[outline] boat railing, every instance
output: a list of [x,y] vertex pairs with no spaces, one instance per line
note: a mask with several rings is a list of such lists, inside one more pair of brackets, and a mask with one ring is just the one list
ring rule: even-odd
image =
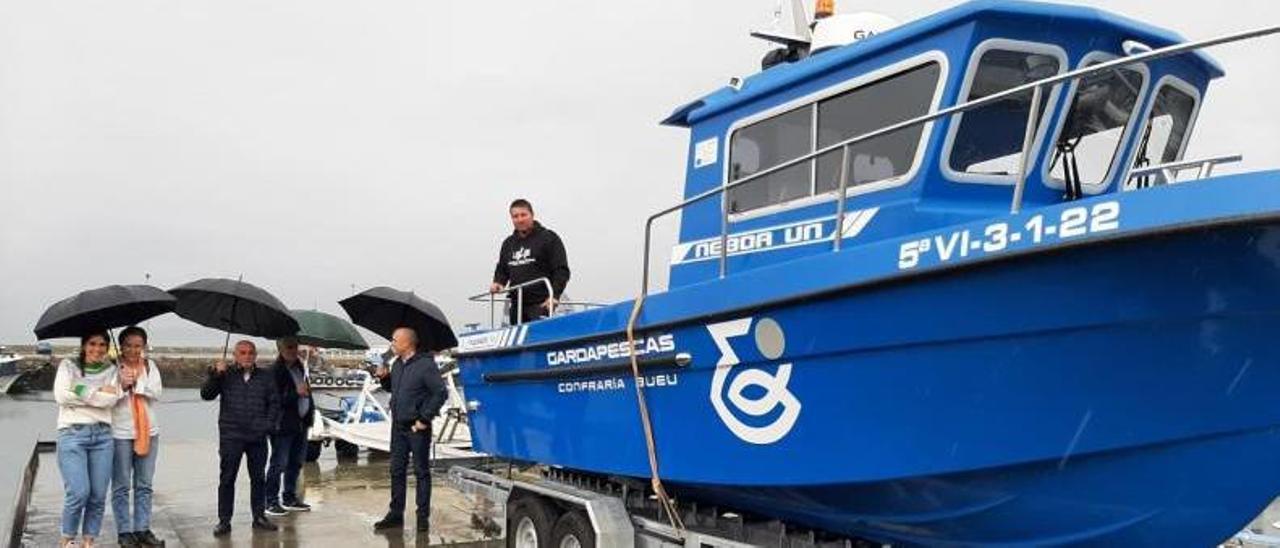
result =
[[[553,288],[549,278],[542,277],[513,285],[509,285],[496,292],[485,292],[470,296],[468,300],[472,302],[488,302],[490,310],[490,329],[498,327],[496,312],[498,302],[509,302],[516,307],[516,325],[523,324],[523,298],[524,288],[542,284],[545,288],[549,296],[554,294]],[[606,304],[586,301],[562,300],[555,303],[549,312],[552,316],[559,310],[570,310],[574,309],[583,310],[602,307]],[[513,290],[517,294],[513,300],[510,295]]]
[[[832,236],[834,252],[841,249],[847,196],[850,177],[849,150],[854,145],[1026,94],[1032,94],[1018,175],[1014,185],[1010,208],[1012,215],[1020,211],[1029,167],[1030,150],[1039,127],[1039,109],[1041,98],[1048,88],[1092,75],[1152,60],[1184,54],[1213,46],[1253,39],[1280,33],[1280,25],[1154,49],[1077,69],[1018,86],[894,124],[835,143],[701,193],[651,215],[646,219],[641,294],[636,302],[638,307],[648,293],[653,222],[661,218],[734,189],[833,152],[840,151],[841,157],[839,172],[840,185],[837,191],[837,212]],[[729,221],[729,199],[722,202],[719,250],[719,276],[724,277],[727,272]]]
[[[1219,165],[1242,162],[1243,155],[1227,155],[1215,157],[1179,161],[1159,165],[1134,169],[1128,175],[1128,181],[1138,180],[1142,182],[1141,186],[1171,184],[1178,183],[1178,176],[1181,172],[1193,169],[1198,169],[1194,181],[1212,176],[1214,169]],[[1154,183],[1149,179],[1154,178]]]

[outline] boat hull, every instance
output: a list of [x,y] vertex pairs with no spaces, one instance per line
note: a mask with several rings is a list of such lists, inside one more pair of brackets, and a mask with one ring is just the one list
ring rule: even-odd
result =
[[[1038,252],[873,285],[835,290],[647,331],[639,347],[647,360],[680,352],[692,355],[691,365],[646,371],[648,399],[663,477],[688,496],[874,540],[924,544],[1217,543],[1245,525],[1280,489],[1280,410],[1272,397],[1280,381],[1280,346],[1272,344],[1280,315],[1280,225],[1258,223],[1199,228]],[[616,335],[460,358],[468,398],[481,403],[471,420],[476,449],[496,455],[602,473],[648,477],[648,461],[632,381],[627,375],[574,376],[574,368],[611,361]],[[562,377],[508,382],[486,382],[486,374],[555,369]],[[718,297],[709,283],[703,305],[714,312]]]

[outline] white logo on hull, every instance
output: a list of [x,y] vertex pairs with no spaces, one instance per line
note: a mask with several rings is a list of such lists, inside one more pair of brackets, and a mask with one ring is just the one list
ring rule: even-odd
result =
[[[741,362],[729,340],[751,332],[752,317],[706,326],[721,354],[712,378],[710,397],[713,407],[722,421],[734,435],[749,443],[763,445],[775,443],[788,434],[798,418],[802,405],[787,387],[792,369],[792,363],[779,364],[774,375],[760,369],[746,369],[737,374],[729,385],[726,402],[725,385],[732,369]],[[773,319],[763,318],[756,325],[756,344],[762,355],[771,360],[781,357],[785,344],[784,334]],[[761,417],[771,413],[781,405],[782,411],[771,423],[761,426],[752,426],[741,421],[728,406],[730,403],[743,414],[755,417]],[[765,393],[757,399],[748,398],[744,393],[751,385],[765,388]]]

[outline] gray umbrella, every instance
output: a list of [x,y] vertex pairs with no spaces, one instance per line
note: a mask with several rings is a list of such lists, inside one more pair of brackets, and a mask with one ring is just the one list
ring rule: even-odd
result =
[[33,330],[38,339],[78,337],[92,331],[111,329],[135,324],[174,310],[176,301],[174,296],[158,288],[148,285],[112,285],[82,292],[54,304],[43,313]]

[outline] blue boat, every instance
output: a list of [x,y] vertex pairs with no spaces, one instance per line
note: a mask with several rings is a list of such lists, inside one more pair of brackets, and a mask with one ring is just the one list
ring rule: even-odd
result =
[[[826,531],[898,545],[1213,545],[1237,532],[1280,493],[1280,347],[1271,340],[1280,321],[1280,171],[1214,175],[1235,157],[1184,159],[1209,83],[1225,73],[1200,47],[1229,40],[1189,43],[1174,33],[1092,8],[1005,0],[979,0],[842,45],[826,47],[782,36],[769,68],[679,108],[664,123],[690,131],[684,202],[666,212],[680,212],[679,241],[671,251],[668,287],[628,302],[460,337],[459,358],[477,451],[601,475],[661,480],[666,490],[683,500],[704,501]],[[1229,37],[1235,40],[1278,32],[1273,28]]]

